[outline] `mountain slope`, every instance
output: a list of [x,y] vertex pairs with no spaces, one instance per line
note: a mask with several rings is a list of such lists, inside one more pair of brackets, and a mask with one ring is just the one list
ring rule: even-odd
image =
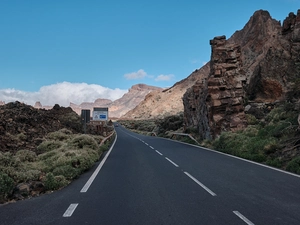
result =
[[155,91],[148,94],[142,102],[133,109],[126,113],[121,119],[146,119],[161,118],[172,115],[176,115],[182,113],[183,113],[183,104],[182,99],[183,95],[189,87],[193,86],[196,82],[204,77],[208,76],[209,72],[209,65],[208,63],[200,69],[195,71],[186,78],[176,83],[170,88],[166,89],[162,91]]

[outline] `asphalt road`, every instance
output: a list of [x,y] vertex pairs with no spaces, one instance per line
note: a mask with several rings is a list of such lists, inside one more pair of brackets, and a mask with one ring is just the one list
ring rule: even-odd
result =
[[27,200],[0,206],[0,225],[17,225],[28,224],[33,225],[60,224],[81,225],[85,224],[102,225],[148,225],[163,225],[168,224],[177,225],[191,224],[216,225],[254,224],[269,225],[300,225],[300,176],[290,174],[213,151],[165,139],[140,135],[131,132],[121,127],[116,127],[117,139],[113,146],[102,161],[67,187],[54,193]]

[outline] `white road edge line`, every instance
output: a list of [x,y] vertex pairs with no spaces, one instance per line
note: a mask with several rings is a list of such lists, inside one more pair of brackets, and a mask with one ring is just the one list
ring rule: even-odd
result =
[[107,153],[103,159],[89,179],[81,190],[80,192],[83,193],[87,192],[87,191],[94,180],[101,169],[105,162],[112,150],[114,146],[117,139],[117,134],[116,132],[116,136],[114,141],[112,145]]
[[[216,150],[211,149],[204,147],[191,144],[178,141],[170,139],[167,139],[167,140],[179,143],[186,145],[192,146],[198,148],[208,151],[214,152],[220,154],[233,158],[240,160],[257,165],[263,167],[273,170],[290,175],[296,177],[300,178],[300,174],[297,174],[280,169],[270,166],[256,162],[242,158],[232,155]],[[167,138],[158,137],[157,138],[165,139]]]
[[149,146],[150,148],[154,150],[155,149],[151,146]]
[[239,217],[241,219],[247,224],[250,225],[254,225],[254,223],[253,223],[244,216],[238,211],[233,211],[233,213]]
[[184,174],[185,174],[200,186],[204,189],[210,194],[213,196],[216,196],[216,194],[203,184],[195,178],[190,174],[188,172],[184,172]]
[[63,217],[71,217],[73,213],[78,205],[78,203],[73,203],[75,204],[70,204],[70,205],[63,215]]
[[180,167],[178,165],[168,158],[166,156],[165,159],[169,161],[171,163],[176,167]]
[[160,152],[156,150],[155,150],[158,154],[162,156],[163,154]]
[[149,145],[149,144],[145,142],[144,142],[148,147]]

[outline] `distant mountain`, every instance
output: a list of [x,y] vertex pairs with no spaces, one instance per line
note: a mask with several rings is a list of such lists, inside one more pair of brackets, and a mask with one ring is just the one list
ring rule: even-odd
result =
[[[97,99],[93,102],[84,102],[78,105],[73,103],[70,103],[70,107],[78,114],[80,115],[82,109],[88,109],[92,112],[94,107],[108,107],[109,109],[109,117],[112,118],[119,118],[130,110],[137,106],[144,99],[146,95],[153,91],[162,91],[163,89],[159,87],[151,86],[144,84],[136,84],[131,87],[128,92],[124,94],[121,98],[114,101],[112,101],[108,99],[100,99],[102,98]],[[51,106],[44,106],[39,102],[35,103],[35,108],[43,108],[50,109],[53,107]]]
[[183,105],[182,98],[187,89],[194,85],[197,81],[202,79],[203,77],[207,77],[209,73],[209,65],[208,63],[201,68],[202,69],[197,69],[186,78],[176,83],[171,87],[167,89],[155,91],[148,94],[142,102],[133,109],[128,112],[122,116],[122,119],[146,119],[163,118],[167,116],[173,115],[177,115],[183,113],[184,109]]

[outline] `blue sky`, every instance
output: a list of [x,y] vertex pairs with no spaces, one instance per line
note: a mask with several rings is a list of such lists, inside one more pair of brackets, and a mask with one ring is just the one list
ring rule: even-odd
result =
[[[241,30],[256,10],[263,9],[269,11],[272,17],[277,20],[283,21],[290,11],[296,14],[300,4],[300,0],[245,0],[241,1],[231,0],[224,1],[178,0],[174,1],[166,0],[153,0],[149,1],[123,0],[102,1],[101,0],[0,0],[0,100],[11,101],[18,98],[22,101],[30,103],[40,100],[41,89],[55,91],[58,87],[62,88],[67,92],[74,89],[62,106],[69,101],[94,101],[97,96],[105,98],[116,99],[126,92],[133,84],[142,83],[162,87],[172,86],[176,82],[186,77],[210,59],[211,49],[208,41],[218,35],[226,35],[228,39],[236,30]],[[81,94],[80,90],[85,90],[84,98],[80,98],[74,93]],[[93,93],[89,98],[88,89]],[[42,98],[46,105],[49,101]]]

